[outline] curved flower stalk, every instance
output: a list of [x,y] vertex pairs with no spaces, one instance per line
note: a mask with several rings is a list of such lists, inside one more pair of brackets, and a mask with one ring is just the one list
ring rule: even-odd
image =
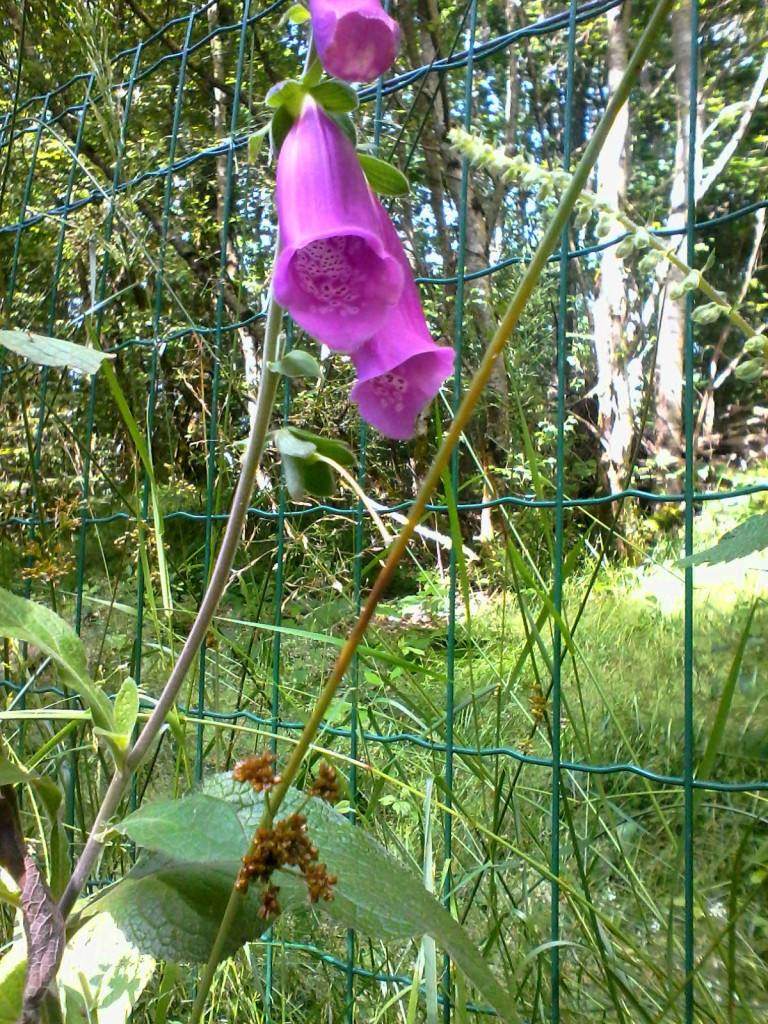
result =
[[283,141],[278,158],[276,184],[278,220],[283,247],[275,266],[274,291],[277,302],[286,307],[297,323],[333,350],[350,353],[379,329],[402,291],[403,266],[383,242],[377,207],[351,142],[310,96],[305,98],[301,114]]
[[392,64],[398,52],[400,37],[399,26],[383,9],[379,0],[310,0],[309,5],[312,21],[314,40],[323,67],[333,76],[349,82],[370,82],[384,73]]
[[399,300],[392,308],[383,326],[365,343],[353,352],[351,357],[357,373],[357,379],[350,396],[358,405],[361,416],[385,435],[395,439],[407,439],[413,436],[417,417],[426,403],[435,397],[443,381],[452,375],[454,367],[454,354],[451,348],[438,346],[432,338],[423,313],[418,292],[411,269],[397,234],[384,209],[377,203],[382,232],[389,251],[395,255],[403,270],[404,281]]

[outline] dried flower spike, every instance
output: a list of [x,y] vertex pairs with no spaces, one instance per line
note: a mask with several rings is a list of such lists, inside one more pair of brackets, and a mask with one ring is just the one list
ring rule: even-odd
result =
[[278,916],[281,912],[281,907],[278,899],[279,887],[270,884],[265,887],[262,893],[261,904],[258,913],[260,917],[266,920]]
[[328,873],[325,863],[319,863],[308,868],[304,873],[307,885],[309,901],[313,903],[323,900],[330,901],[334,899],[333,887],[337,882],[336,876]]
[[316,797],[330,804],[336,803],[340,798],[340,793],[338,783],[336,770],[333,766],[321,760],[318,771],[318,777],[313,783],[308,792],[308,795]]
[[280,776],[275,774],[273,768],[276,756],[268,751],[263,753],[250,756],[238,762],[233,769],[233,778],[239,782],[249,782],[255,792],[269,791],[272,787],[280,781]]

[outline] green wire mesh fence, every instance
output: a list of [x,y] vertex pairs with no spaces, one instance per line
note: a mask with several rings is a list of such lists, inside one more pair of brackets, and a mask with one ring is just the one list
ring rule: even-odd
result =
[[[510,391],[492,394],[430,508],[411,567],[398,582],[330,715],[319,742],[346,774],[349,814],[426,872],[483,951],[498,964],[529,1021],[760,1020],[765,1010],[764,927],[746,921],[746,904],[760,899],[765,780],[718,759],[695,720],[697,640],[692,566],[684,570],[684,618],[666,637],[679,714],[670,712],[666,754],[618,728],[613,757],[590,757],[593,734],[616,724],[611,693],[600,693],[602,719],[588,724],[583,695],[591,676],[578,651],[578,627],[604,560],[597,551],[627,501],[682,510],[685,555],[694,551],[694,514],[714,501],[759,499],[764,483],[700,488],[694,436],[699,352],[687,300],[681,471],[667,490],[629,460],[619,492],[576,484],[568,387],[583,360],[584,275],[620,237],[603,240],[570,230],[509,360]],[[10,358],[0,369],[0,396],[12,426],[3,453],[3,581],[73,619],[111,691],[130,673],[151,702],[208,577],[248,421],[274,232],[269,162],[249,151],[249,136],[263,124],[262,97],[271,83],[295,74],[305,44],[302,28],[281,20],[288,5],[245,3],[227,6],[210,3],[165,21],[129,3],[125,34],[141,40],[119,52],[89,8],[67,12],[79,61],[61,82],[50,80],[56,26],[36,36],[22,9],[9,19],[17,81],[6,83],[1,128],[4,324],[89,342],[108,350],[139,433],[150,440],[158,484],[155,494],[103,379],[34,367]],[[432,320],[454,344],[459,368],[472,368],[494,314],[536,241],[547,198],[533,180],[508,192],[449,147],[446,129],[456,126],[566,170],[604,104],[605,57],[605,20],[623,6],[613,0],[557,6],[470,3],[416,6],[396,75],[359,93],[367,141],[412,177],[413,192],[396,212],[413,251]],[[181,732],[166,733],[130,799],[187,788],[255,746],[271,745],[279,758],[298,731],[329,661],[360,603],[383,548],[369,505],[356,498],[292,505],[269,454],[229,594],[184,695]],[[292,922],[280,922],[250,960],[266,1018],[386,1020],[415,976],[447,1022],[480,1013],[445,962],[431,996],[428,953],[318,926],[311,940]],[[340,362],[315,389],[286,383],[281,416],[296,425],[334,429],[358,448],[357,480],[388,527],[401,515],[463,385],[460,372],[412,448],[388,445],[359,425],[345,398],[349,368]],[[78,728],[44,729],[7,720],[20,753],[51,741],[53,775],[66,789],[65,822],[76,854],[97,803],[98,767]],[[760,216],[765,202],[721,200],[711,216],[697,221],[695,188],[701,128],[695,99],[689,103],[687,192],[682,217],[658,235],[685,244],[687,265],[698,265],[697,242]],[[495,525],[497,587],[505,593],[494,633],[478,635],[472,610],[473,531]],[[5,650],[5,710],[75,705],[46,670]],[[697,886],[697,833],[706,814],[707,841],[729,845],[734,856],[718,897],[722,921]],[[692,97],[720,38],[711,29],[702,55],[696,2],[689,6]],[[547,417],[530,430],[528,395],[550,373]],[[642,116],[674,124],[674,102],[661,83]],[[668,863],[643,847],[652,820],[661,822]],[[432,778],[442,834],[423,813],[423,792]],[[311,965],[318,991],[299,998],[294,976]],[[633,915],[612,916],[613,889],[630,892]],[[158,556],[151,503],[163,510],[165,563]],[[643,373],[653,376],[653,344],[647,344]],[[670,174],[673,145],[657,157]],[[514,607],[522,633],[510,639]],[[662,876],[670,899],[653,895]],[[568,589],[579,570],[578,602]],[[648,699],[653,679],[637,686]],[[642,650],[630,670],[643,672]]]

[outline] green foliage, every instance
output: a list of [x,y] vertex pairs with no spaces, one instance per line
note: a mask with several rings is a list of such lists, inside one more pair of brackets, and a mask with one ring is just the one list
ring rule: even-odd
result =
[[[121,832],[151,852],[119,883],[94,902],[95,910],[108,913],[133,944],[157,957],[180,961],[205,961],[211,949],[250,836],[258,827],[264,811],[264,798],[225,774],[207,779],[204,792],[167,804],[153,803],[136,812],[117,826]],[[303,813],[307,819],[310,837],[328,871],[337,877],[332,901],[322,904],[326,913],[342,924],[379,939],[394,940],[428,933],[438,941],[505,1021],[518,1020],[516,1010],[458,924],[423,887],[418,877],[405,869],[374,840],[320,800],[294,791],[284,800],[280,814]],[[242,943],[260,936],[270,923],[258,914],[260,896],[252,885],[240,905],[225,948],[231,955]],[[307,903],[305,884],[291,872],[276,875],[283,910],[299,911]]]
[[281,455],[287,490],[293,500],[301,500],[308,495],[316,497],[329,497],[335,492],[336,482],[333,463],[348,468],[354,465],[354,456],[350,448],[341,442],[333,441],[294,427],[284,427],[275,434],[276,446]]
[[358,153],[358,158],[371,188],[380,195],[401,197],[407,196],[410,190],[410,185],[406,176],[391,164],[365,153]]
[[105,358],[109,358],[107,354],[61,339],[48,337],[24,331],[5,330],[0,332],[0,344],[36,364],[51,367],[68,367],[85,374],[93,374],[97,372]]
[[89,677],[82,640],[66,622],[47,608],[0,588],[0,635],[34,645],[52,658],[62,673],[65,682],[79,694],[90,711],[97,726],[109,733],[116,732],[112,705],[108,698]]
[[680,566],[695,565],[704,563],[715,564],[731,561],[738,558],[742,558],[768,547],[768,513],[761,513],[752,516],[748,519],[723,535],[716,544],[681,560]]

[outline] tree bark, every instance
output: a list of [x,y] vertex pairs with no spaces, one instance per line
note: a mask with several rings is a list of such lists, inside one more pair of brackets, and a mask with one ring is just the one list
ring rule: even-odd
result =
[[[593,306],[593,339],[597,370],[598,427],[601,449],[600,469],[604,485],[610,493],[622,490],[632,444],[634,426],[627,371],[628,354],[625,333],[627,306],[624,263],[616,254],[616,248],[612,245],[601,253],[598,289]],[[597,163],[597,192],[614,207],[618,208],[625,203],[629,165],[629,107],[625,105],[611,129]],[[613,96],[626,68],[628,56],[628,10],[614,10],[607,13],[608,58],[607,100]]]
[[[669,290],[683,279],[681,272],[670,265],[661,294],[662,308],[659,324],[655,387],[655,443],[657,463],[662,470],[674,470],[680,467],[684,452],[682,423],[683,375],[686,303],[685,297],[673,298]],[[686,227],[689,186],[690,116],[692,70],[691,0],[684,0],[672,14],[672,35],[677,115],[677,131],[669,214],[666,227],[673,230],[682,230]],[[701,181],[700,155],[695,170],[695,181]],[[681,238],[678,249],[686,244]],[[700,107],[696,116],[702,120]]]

